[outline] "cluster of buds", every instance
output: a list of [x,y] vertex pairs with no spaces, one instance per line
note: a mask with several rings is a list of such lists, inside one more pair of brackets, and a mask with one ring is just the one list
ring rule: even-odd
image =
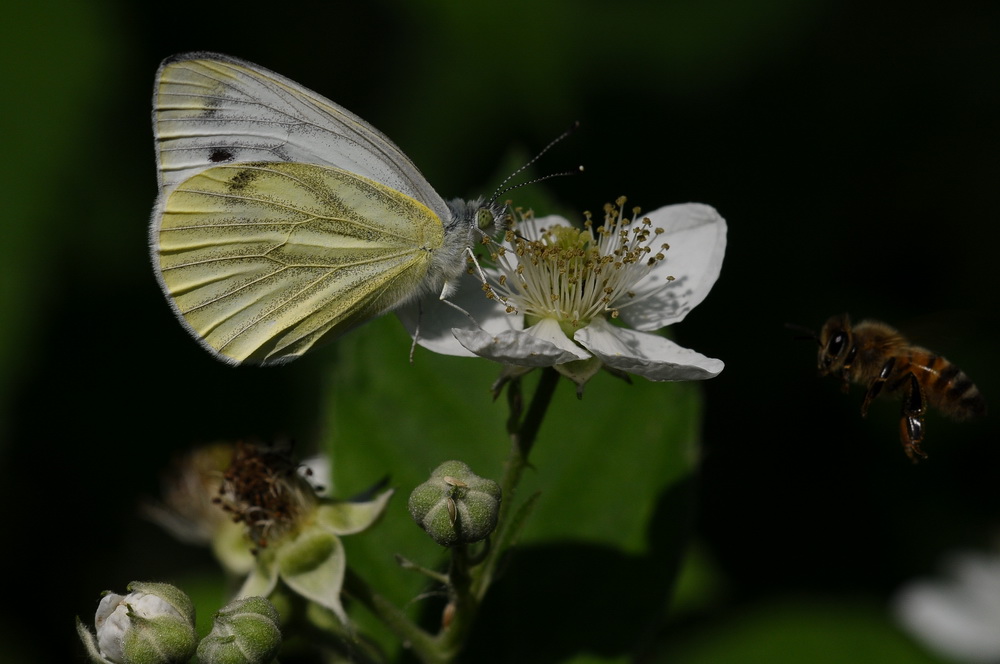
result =
[[128,587],[128,594],[123,596],[109,591],[104,594],[95,615],[95,633],[77,620],[77,630],[93,664],[181,664],[189,661],[196,653],[201,664],[271,664],[282,642],[276,609],[263,597],[252,597],[234,601],[216,613],[211,633],[198,643],[194,625],[195,613],[193,603],[185,593],[170,584],[133,582]]

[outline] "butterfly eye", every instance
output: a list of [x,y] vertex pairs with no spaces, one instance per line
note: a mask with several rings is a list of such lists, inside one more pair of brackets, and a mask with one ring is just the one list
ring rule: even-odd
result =
[[476,212],[476,222],[478,227],[482,230],[486,230],[495,224],[495,215],[491,209],[483,207],[478,209]]

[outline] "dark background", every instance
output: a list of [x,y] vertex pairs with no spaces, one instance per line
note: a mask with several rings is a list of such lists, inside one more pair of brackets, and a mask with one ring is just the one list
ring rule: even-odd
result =
[[35,6],[10,21],[3,49],[5,90],[0,364],[0,501],[6,569],[14,581],[1,634],[18,661],[75,661],[80,655],[68,616],[90,616],[97,591],[198,558],[135,517],[135,500],[156,492],[156,477],[136,469],[158,467],[193,441],[244,435],[309,437],[316,429],[325,362],[304,361],[278,371],[235,370],[216,364],[187,339],[158,294],[146,256],[147,217],[156,192],[149,118],[153,76],[162,57],[189,50],[213,50],[260,63],[332,98],[393,137],[445,197],[487,195],[514,165],[578,119],[582,129],[542,160],[537,175],[585,164],[586,173],[516,192],[523,204],[554,199],[569,216],[623,194],[646,209],[685,200],[710,203],[729,221],[729,247],[721,278],[710,296],[673,334],[680,343],[727,362],[725,373],[703,386],[706,401],[697,539],[721,584],[691,620],[704,629],[768,598],[859,594],[884,600],[905,579],[933,572],[941,556],[952,549],[996,545],[998,530],[1000,449],[994,420],[958,424],[930,415],[924,465],[910,466],[897,443],[897,406],[882,402],[860,419],[861,388],[842,396],[834,381],[815,378],[815,347],[784,328],[785,322],[816,328],[834,312],[883,319],[960,365],[990,400],[997,396],[997,184],[1000,180],[1000,7],[996,3],[729,1],[646,3],[564,2],[440,6],[384,0],[372,3],[164,4],[54,2]]

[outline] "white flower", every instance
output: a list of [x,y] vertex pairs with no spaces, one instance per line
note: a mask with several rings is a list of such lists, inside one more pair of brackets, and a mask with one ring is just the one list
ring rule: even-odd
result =
[[[571,226],[565,219],[553,216],[535,219],[528,213],[506,234],[503,244],[489,244],[493,266],[487,270],[490,281],[487,298],[467,280],[450,301],[467,312],[476,323],[447,303],[431,302],[405,308],[398,314],[420,345],[440,353],[465,356],[478,355],[507,365],[506,374],[513,377],[536,367],[552,366],[577,383],[579,388],[600,369],[639,375],[654,381],[698,380],[714,377],[722,371],[724,363],[689,350],[653,332],[681,320],[705,298],[719,275],[726,245],[726,221],[711,207],[699,204],[669,205],[642,216],[633,208],[633,218],[624,217],[624,197],[605,207],[605,222],[597,227],[588,216],[583,230]],[[633,329],[613,323],[615,319]]]
[[946,562],[945,570],[949,578],[937,580],[925,579],[914,581],[904,586],[893,599],[894,611],[898,619],[914,637],[939,654],[953,661],[985,664],[1000,662],[1000,555],[983,553],[966,552],[952,557]]

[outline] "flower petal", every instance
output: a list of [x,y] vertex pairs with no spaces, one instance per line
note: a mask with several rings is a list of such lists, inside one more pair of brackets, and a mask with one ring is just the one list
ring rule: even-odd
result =
[[211,541],[211,547],[214,554],[226,570],[235,575],[241,575],[250,572],[255,564],[250,541],[247,536],[245,526],[231,521],[220,524]]
[[[727,242],[727,224],[714,208],[702,204],[690,203],[663,207],[642,216],[650,219],[655,227],[664,228],[662,239],[671,246],[665,253],[666,259],[660,262],[632,289],[636,294],[636,306],[629,306],[626,300],[612,303],[619,308],[621,319],[639,332],[655,330],[680,321],[707,296],[719,275]],[[673,276],[674,280],[666,283],[667,276]]]
[[965,552],[953,557],[946,566],[949,578],[919,580],[906,584],[894,599],[894,609],[898,618],[913,636],[944,657],[961,661],[986,663],[1000,661],[1000,558],[991,553]]
[[[428,296],[403,306],[396,311],[397,316],[405,326],[411,337],[418,333],[417,341],[419,345],[440,354],[471,357],[475,355],[460,344],[452,333],[453,328],[470,329],[477,326],[492,333],[498,333],[504,330],[523,328],[523,316],[506,314],[505,307],[495,300],[489,299],[483,291],[481,281],[475,276],[464,274],[457,279],[458,289],[448,297],[446,303],[436,296]],[[456,306],[467,312],[468,316],[458,310]]]
[[368,528],[380,517],[393,493],[393,490],[386,490],[370,502],[333,502],[320,504],[316,511],[316,520],[319,525],[333,534],[340,535],[346,535],[361,532]]
[[255,596],[268,597],[275,587],[278,578],[274,552],[270,548],[259,551],[255,565],[237,594],[237,598]]
[[657,335],[639,332],[614,326],[603,319],[593,319],[589,325],[577,331],[574,338],[603,361],[609,367],[644,377],[653,381],[670,381],[701,380],[714,377],[722,371],[724,364],[721,360],[709,358]]
[[340,600],[340,596],[346,567],[346,558],[343,546],[338,537],[320,528],[312,528],[303,531],[292,541],[282,543],[277,553],[276,559],[281,578],[288,587],[301,596],[333,611],[343,622],[347,623],[347,617]]
[[316,454],[302,460],[298,470],[301,475],[316,489],[316,493],[321,496],[329,494],[333,485],[332,472],[332,466],[329,458],[324,454]]
[[476,329],[456,329],[452,332],[462,345],[476,355],[502,363],[522,366],[543,367],[581,359],[586,359],[591,356],[570,340],[562,331],[557,321],[550,319],[545,319],[523,331],[507,330],[494,335],[484,330]]

